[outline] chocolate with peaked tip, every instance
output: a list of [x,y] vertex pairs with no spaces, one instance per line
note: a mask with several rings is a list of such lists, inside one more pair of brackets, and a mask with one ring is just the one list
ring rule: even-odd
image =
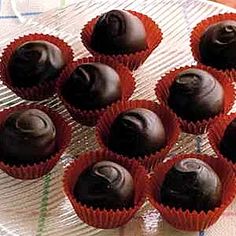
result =
[[56,149],[56,129],[52,121],[48,115],[42,111],[37,109],[23,109],[25,110],[16,111],[11,113],[0,126],[0,146],[1,156],[0,158],[4,163],[17,166],[24,165],[30,165],[44,161],[49,158]]
[[104,209],[117,209],[128,208],[133,206],[134,188],[133,178],[129,172],[122,166],[114,162],[110,161],[101,161],[84,170],[79,177],[73,190],[75,198],[83,204],[89,207]]
[[223,110],[224,100],[224,92],[223,88],[219,82],[211,74],[206,71],[199,69],[190,68],[183,71],[178,74],[177,75],[169,90],[168,104],[173,111],[180,117],[185,120],[192,121],[200,121],[204,119],[208,119],[217,115]]
[[200,39],[199,46],[199,50],[202,63],[219,69],[236,69],[236,21],[232,20],[225,20],[218,22],[209,26],[202,35]]
[[13,51],[8,64],[8,72],[13,86],[21,88],[27,88],[39,85],[44,82],[48,82],[57,78],[65,65],[65,59],[62,52],[60,48],[53,44],[47,41],[39,40],[29,41],[21,45]]
[[115,54],[113,55],[121,54],[125,54],[134,53],[143,50],[147,49],[147,42],[146,37],[147,37],[145,28],[142,22],[138,17],[127,11],[121,10],[113,10],[108,12],[101,15],[98,19],[94,27],[91,38],[91,46],[94,51],[106,54]]
[[222,192],[222,187],[221,182],[218,176],[212,168],[206,163],[198,159],[194,158],[186,158],[176,163],[167,173],[162,184],[160,191],[160,197],[161,203],[165,205],[170,207],[174,207],[177,209],[188,210],[192,211],[196,210],[197,212],[204,211],[212,210],[216,207],[220,205]]
[[137,108],[133,109],[130,109],[121,113],[116,117],[111,126],[107,144],[110,149],[115,152],[126,156],[135,157],[144,157],[145,155],[149,155],[158,151],[164,146],[166,141],[165,130],[161,120],[153,111],[143,108]]

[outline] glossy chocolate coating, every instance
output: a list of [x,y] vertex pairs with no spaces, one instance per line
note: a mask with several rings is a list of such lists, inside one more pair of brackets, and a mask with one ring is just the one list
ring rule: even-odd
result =
[[179,73],[170,88],[169,93],[168,103],[171,108],[177,115],[183,119],[191,121],[196,121],[206,119],[213,117],[221,112],[223,108],[224,100],[224,91],[221,85],[212,75],[205,71],[198,69],[188,69],[180,73]]
[[187,209],[191,211],[195,210],[199,212],[203,210],[204,211],[211,210],[220,205],[221,197],[221,192],[222,186],[219,178],[213,169],[206,163],[198,159],[192,158],[187,158],[182,160],[177,163],[168,171],[162,184],[160,193],[161,201],[164,205],[168,205],[170,207],[180,208],[183,210],[187,210]]
[[229,159],[234,163],[236,163],[236,117],[235,119],[231,121],[231,122],[227,127],[224,133],[224,135],[220,143],[220,150],[223,155],[224,156]]
[[74,195],[78,201],[90,207],[104,209],[118,209],[131,207],[133,206],[134,186],[132,177],[130,173],[122,166],[116,163],[109,161],[102,161],[95,164],[91,167],[85,170],[79,177],[74,189]]
[[91,38],[91,46],[95,51],[106,54],[125,54],[137,52],[143,50],[147,49],[146,34],[145,27],[140,19],[134,15],[126,11],[120,10],[112,10],[100,16],[93,30]]
[[82,64],[77,67],[63,86],[62,91],[63,96],[69,103],[78,108],[86,110],[90,110],[103,108],[115,102],[121,98],[121,87],[119,75],[117,73],[113,68],[107,65],[100,63],[88,63],[86,64]]
[[56,130],[54,125],[48,115],[41,111],[37,109],[30,109],[18,111],[11,113],[1,125],[0,130],[0,143],[1,159],[6,163],[17,166],[22,165],[38,163],[45,160],[49,158],[51,154],[55,151],[56,147]]
[[231,69],[236,68],[236,21],[230,20],[225,20],[227,21],[222,21],[212,25],[208,27],[201,37],[200,39],[199,48],[202,63],[219,69]]
[[55,45],[46,41],[29,41],[18,47],[13,53],[10,59],[8,66],[8,70],[13,86],[25,88],[35,86],[48,81],[56,79],[61,71],[65,65],[65,60],[63,56],[62,51]]
[[108,140],[108,147],[113,151],[120,154],[133,157],[134,156],[139,156],[144,157],[145,155],[149,155],[161,149],[165,144],[166,139],[165,134],[165,130],[161,120],[155,113],[150,110],[142,108],[136,108],[125,111],[119,114],[112,124],[110,130],[110,134]]

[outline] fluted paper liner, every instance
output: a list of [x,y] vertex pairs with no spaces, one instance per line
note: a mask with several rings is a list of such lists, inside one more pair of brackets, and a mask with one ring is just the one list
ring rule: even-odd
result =
[[[138,17],[142,22],[145,28],[147,36],[147,44],[148,46],[146,50],[139,51],[134,53],[127,54],[111,55],[106,55],[109,56],[118,61],[126,66],[131,70],[133,70],[137,69],[140,65],[144,63],[144,62],[152,52],[160,43],[162,39],[162,33],[160,29],[156,23],[149,17],[143,14],[134,11],[128,10],[130,13]],[[81,38],[82,42],[87,49],[92,55],[97,56],[101,55],[103,56],[107,56],[105,55],[95,51],[91,48],[91,37],[93,30],[94,27],[99,17],[100,16],[97,16],[87,23],[84,27],[81,33]]]
[[225,114],[229,112],[233,105],[235,97],[235,93],[233,84],[233,80],[225,74],[210,67],[202,65],[196,65],[198,66],[192,65],[194,66],[188,66],[177,68],[164,75],[158,82],[156,86],[155,91],[156,96],[160,102],[162,102],[168,106],[169,90],[175,79],[178,74],[183,71],[192,68],[200,69],[205,71],[213,75],[222,86],[224,90],[224,103],[222,111],[216,116],[211,118],[198,121],[194,122],[185,120],[178,116],[178,119],[180,123],[181,128],[184,132],[194,134],[200,134],[205,133],[208,125],[217,117],[222,114]]
[[38,109],[46,113],[51,119],[55,126],[56,130],[56,145],[57,147],[55,152],[46,160],[36,164],[30,165],[23,165],[19,166],[11,165],[7,164],[0,160],[0,169],[7,173],[9,175],[15,178],[27,180],[25,179],[33,179],[38,178],[50,172],[59,160],[61,156],[67,147],[70,143],[71,137],[71,128],[69,124],[58,114],[54,111],[46,106],[33,104],[27,105],[21,104],[23,105],[18,105],[14,107],[5,109],[0,112],[0,126],[4,122],[7,117],[13,112],[28,109]]
[[[166,137],[166,142],[164,147],[152,154],[141,157],[137,157],[125,156],[126,158],[139,160],[149,171],[157,163],[163,160],[172,147],[176,142],[178,138],[180,130],[179,125],[177,118],[174,113],[173,113],[164,105],[159,105],[155,102],[144,100],[131,100],[133,101],[120,102],[115,104],[109,108],[107,110],[99,120],[96,127],[96,136],[97,140],[101,147],[111,151],[107,145],[109,136],[109,132],[111,125],[117,116],[122,112],[130,109],[139,108],[145,108],[150,110],[157,114],[161,120],[165,129]],[[117,154],[121,156],[123,154]]]
[[120,78],[121,86],[121,100],[128,100],[132,95],[135,88],[135,81],[131,73],[128,68],[110,58],[111,57],[106,57],[100,56],[102,57],[93,57],[83,58],[69,64],[63,71],[58,80],[56,85],[57,89],[56,89],[59,96],[61,100],[73,118],[77,121],[84,125],[90,126],[94,126],[99,118],[104,112],[108,106],[100,109],[92,110],[82,110],[76,107],[71,104],[63,97],[62,90],[63,86],[65,82],[70,76],[77,67],[79,65],[86,63],[98,62],[106,64],[112,67],[118,74]]
[[[209,17],[203,20],[195,26],[196,27],[192,30],[190,39],[191,45],[192,54],[194,58],[197,62],[202,63],[202,62],[199,50],[199,45],[200,39],[203,34],[207,28],[211,25],[215,24],[218,22],[226,20],[232,20],[236,21],[236,14],[234,13],[223,13],[225,14],[220,14]],[[235,81],[236,81],[236,69],[227,69],[225,70],[219,70],[223,72],[224,72]]]
[[[223,158],[214,158],[210,156],[198,154],[186,154],[184,155],[179,155],[175,157],[171,160],[160,164],[155,167],[154,173],[149,180],[147,195],[149,200],[153,206],[157,209],[165,220],[174,227],[180,230],[189,231],[199,231],[203,230],[207,228],[216,222],[222,214],[226,208],[233,200],[235,196],[236,192],[236,186],[235,175],[233,170],[230,164]],[[210,165],[218,175],[221,181],[222,185],[222,197],[220,205],[213,209],[206,212],[202,211],[200,212],[178,209],[171,207],[163,205],[160,201],[160,189],[165,177],[166,173],[172,168],[174,164],[181,160],[187,158],[196,158],[200,159]]]
[[66,64],[73,60],[73,53],[71,47],[61,39],[51,35],[37,34],[31,34],[23,36],[16,39],[6,46],[4,50],[1,58],[0,65],[1,79],[6,86],[10,89],[17,95],[22,98],[28,100],[36,101],[45,99],[51,96],[55,93],[55,84],[57,79],[46,82],[46,81],[37,85],[27,88],[20,88],[13,85],[8,71],[8,64],[11,57],[15,50],[20,46],[28,41],[41,40],[47,41],[55,45],[60,48],[64,56],[65,62]]
[[[98,150],[82,154],[74,161],[70,165],[65,171],[63,179],[63,183],[64,191],[71,203],[75,211],[79,218],[87,224],[97,228],[101,228],[106,229],[111,228],[115,228],[127,223],[134,215],[144,202],[147,182],[147,174],[145,170],[137,161],[131,160],[126,159],[118,156],[105,150]],[[101,209],[97,208],[95,209],[91,206],[87,206],[77,201],[73,194],[74,187],[81,173],[90,166],[98,162],[103,160],[107,160],[115,162],[126,168],[131,174],[133,178],[134,182],[134,203],[132,207],[128,208],[109,210]]]
[[234,169],[236,173],[236,163],[234,163],[229,159],[221,153],[220,148],[220,143],[224,135],[224,133],[227,127],[236,117],[236,113],[233,113],[229,115],[223,115],[219,117],[209,126],[208,133],[208,138],[211,146],[217,155],[218,156],[225,157],[234,168]]

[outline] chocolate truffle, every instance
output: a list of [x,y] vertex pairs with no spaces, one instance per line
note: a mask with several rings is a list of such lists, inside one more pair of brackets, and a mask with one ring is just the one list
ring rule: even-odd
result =
[[21,88],[26,88],[38,85],[44,82],[55,80],[65,65],[65,60],[63,56],[62,51],[55,45],[49,42],[45,41],[29,41],[16,48],[16,49],[11,56],[8,66],[8,72],[13,86]]
[[187,158],[180,161],[173,166],[167,173],[161,187],[160,193],[161,203],[170,207],[180,208],[183,210],[187,210],[187,209],[191,211],[196,210],[197,212],[204,211],[212,210],[220,204],[221,198],[221,183],[219,178],[213,169],[206,163],[198,159],[194,158]]
[[122,54],[134,53],[143,50],[147,49],[146,33],[145,28],[141,20],[133,14],[123,10],[113,10],[104,14],[99,17],[96,24],[95,24],[91,38],[91,46],[93,49],[95,51],[106,54],[115,54],[113,55]]
[[168,104],[173,111],[180,117],[185,120],[192,121],[194,122],[199,120],[208,119],[215,116],[220,113],[223,109],[224,99],[224,91],[221,85],[212,75],[205,71],[198,69],[188,69],[183,71],[176,76],[175,80],[171,86],[169,91]]
[[223,155],[224,156],[229,159],[234,163],[236,163],[236,117],[227,127],[225,131],[222,139],[220,143],[220,151]]
[[38,163],[47,159],[51,157],[49,156],[55,151],[56,147],[56,130],[54,125],[52,121],[49,116],[40,110],[36,109],[29,109],[27,110],[22,110],[11,113],[1,125],[0,128],[0,144],[1,158],[4,163],[17,166]]
[[121,85],[119,76],[117,72],[111,67],[105,64],[99,63],[88,63],[79,65],[65,82],[62,89],[62,94],[65,99],[72,105],[78,108],[85,110],[91,110],[104,108],[117,100],[121,99]]
[[199,48],[201,60],[202,63],[219,69],[236,69],[236,21],[230,20],[225,20],[209,26],[203,34],[200,39]]
[[130,173],[122,166],[116,163],[109,161],[101,161],[88,168],[80,175],[76,184],[74,188],[74,195],[78,201],[90,207],[104,209],[119,209],[131,207],[133,206],[134,186],[132,177]]
[[161,149],[165,144],[166,139],[165,134],[165,130],[162,123],[160,119],[155,113],[150,110],[143,108],[136,108],[125,111],[118,115],[112,124],[110,129],[110,133],[108,139],[108,147],[113,151],[120,154],[132,157],[144,157],[145,155],[149,155]]

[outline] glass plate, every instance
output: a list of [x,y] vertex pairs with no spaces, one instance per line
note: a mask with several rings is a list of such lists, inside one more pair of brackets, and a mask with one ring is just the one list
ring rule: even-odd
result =
[[[78,154],[98,147],[94,134],[94,128],[88,128],[75,123],[55,95],[52,99],[39,102],[49,106],[64,116],[74,127],[72,144],[52,172],[40,179],[29,181],[16,180],[0,171],[0,235],[9,236],[30,236],[35,235],[40,236],[67,235],[90,236],[94,235],[105,236],[138,236],[143,235],[150,236],[205,235],[214,236],[222,234],[229,236],[236,235],[235,217],[236,211],[236,204],[231,205],[216,224],[204,232],[185,233],[177,231],[170,226],[161,218],[160,214],[146,202],[142,208],[128,224],[117,229],[107,230],[96,229],[85,224],[76,216],[70,203],[63,193],[61,179],[64,167]],[[69,6],[59,10],[52,10],[32,19],[21,25],[12,32],[1,34],[0,50],[11,40],[18,36],[34,32],[41,32],[55,35],[63,39],[73,47],[76,58],[86,57],[90,55],[81,43],[80,38],[81,29],[86,22],[95,16],[112,9],[132,9],[148,15],[158,23],[164,33],[162,42],[141,67],[134,74],[138,85],[132,99],[141,98],[155,100],[154,88],[161,75],[175,67],[192,64],[196,62],[192,59],[189,43],[190,32],[197,23],[208,16],[234,10],[218,4],[197,0],[149,0],[135,1],[119,0],[113,1],[95,0],[80,0],[79,4]],[[175,153],[198,152],[213,154],[205,135],[200,136],[188,135],[183,133],[169,155],[170,158]],[[0,84],[0,109],[24,102],[5,87]]]

